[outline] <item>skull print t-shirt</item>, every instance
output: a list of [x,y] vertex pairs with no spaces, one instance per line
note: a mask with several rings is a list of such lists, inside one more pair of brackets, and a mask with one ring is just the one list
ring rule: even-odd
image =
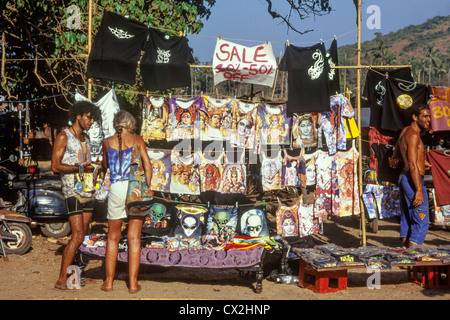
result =
[[323,42],[310,47],[298,47],[291,45],[287,47],[284,55],[279,65],[279,71],[288,71],[288,88],[289,86],[287,108],[288,113],[317,112],[330,110],[330,95],[328,75],[330,69],[326,55],[326,50]]
[[189,63],[193,63],[192,49],[188,46],[188,41],[186,37],[170,37],[155,29],[149,27],[148,40],[146,44],[145,51],[141,63],[141,71],[143,83],[143,87],[147,90],[162,90],[166,89],[190,86],[191,82],[190,68]]
[[266,217],[262,207],[260,206],[255,207],[241,206],[239,209],[239,234],[254,237],[260,237],[269,236],[269,232]]

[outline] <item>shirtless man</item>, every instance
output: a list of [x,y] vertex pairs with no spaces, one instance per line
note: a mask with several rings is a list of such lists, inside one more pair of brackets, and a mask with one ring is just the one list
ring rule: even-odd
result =
[[390,167],[396,167],[400,159],[404,162],[404,168],[399,178],[399,186],[401,194],[400,209],[401,207],[400,236],[404,247],[409,247],[416,244],[423,245],[429,226],[428,203],[428,198],[423,179],[425,172],[429,167],[429,163],[425,159],[425,148],[420,136],[421,131],[428,129],[430,125],[431,117],[429,109],[427,105],[421,105],[416,107],[412,114],[412,120],[411,125],[403,129],[400,135],[393,155],[390,161]]

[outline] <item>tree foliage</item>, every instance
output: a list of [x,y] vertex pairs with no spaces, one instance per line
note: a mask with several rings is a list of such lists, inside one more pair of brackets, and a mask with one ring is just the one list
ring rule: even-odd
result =
[[[52,102],[62,108],[68,103],[68,93],[73,93],[76,89],[82,92],[86,90],[87,79],[86,74],[88,47],[88,24],[89,0],[58,0],[49,2],[45,0],[8,0],[4,6],[1,19],[2,39],[1,94],[6,95],[9,100],[29,100],[49,96],[59,96]],[[92,0],[92,35],[94,36],[101,22],[104,10],[111,10],[166,32],[184,32],[194,34],[199,32],[203,26],[202,18],[207,18],[211,13],[210,9],[216,0],[135,0],[118,2],[113,0]],[[43,107],[50,102],[43,100],[34,103]]]

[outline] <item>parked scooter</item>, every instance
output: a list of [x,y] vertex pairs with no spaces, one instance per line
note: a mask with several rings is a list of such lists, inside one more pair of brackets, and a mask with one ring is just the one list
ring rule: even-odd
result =
[[7,254],[16,254],[20,255],[26,253],[32,245],[32,233],[29,226],[31,223],[31,219],[21,214],[5,209],[0,209],[0,252],[2,255],[4,260],[7,260]]
[[7,173],[9,189],[17,191],[15,203],[7,209],[24,215],[32,220],[31,227],[38,226],[44,235],[55,238],[60,238],[69,234],[71,230],[68,220],[68,215],[64,197],[62,193],[62,183],[59,176],[42,176],[38,175],[35,168],[31,173],[24,175],[18,175],[11,171],[5,168],[0,168],[0,170]]

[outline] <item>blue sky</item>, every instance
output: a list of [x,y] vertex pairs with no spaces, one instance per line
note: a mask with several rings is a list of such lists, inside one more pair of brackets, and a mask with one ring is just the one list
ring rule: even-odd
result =
[[[203,20],[204,27],[198,35],[188,35],[189,45],[194,51],[194,56],[199,58],[202,63],[211,62],[218,35],[225,40],[251,47],[267,41],[271,42],[275,56],[284,51],[284,44],[288,40],[292,44],[302,47],[313,45],[323,40],[327,46],[336,35],[338,42],[338,46],[357,43],[356,11],[352,0],[329,0],[333,9],[330,15],[312,17],[306,20],[297,20],[295,24],[299,30],[314,29],[314,31],[303,35],[287,29],[286,25],[281,23],[281,19],[273,19],[267,11],[266,0],[217,0],[209,20]],[[450,0],[363,0],[362,7],[362,25],[361,34],[363,42],[374,38],[375,31],[386,34],[413,24],[422,24],[428,19],[439,15],[445,16],[450,14]],[[375,4],[380,10],[380,29],[369,29],[366,22],[372,16],[372,12],[367,13],[367,8]],[[286,0],[273,0],[274,8],[281,14],[287,14],[288,6]]]

